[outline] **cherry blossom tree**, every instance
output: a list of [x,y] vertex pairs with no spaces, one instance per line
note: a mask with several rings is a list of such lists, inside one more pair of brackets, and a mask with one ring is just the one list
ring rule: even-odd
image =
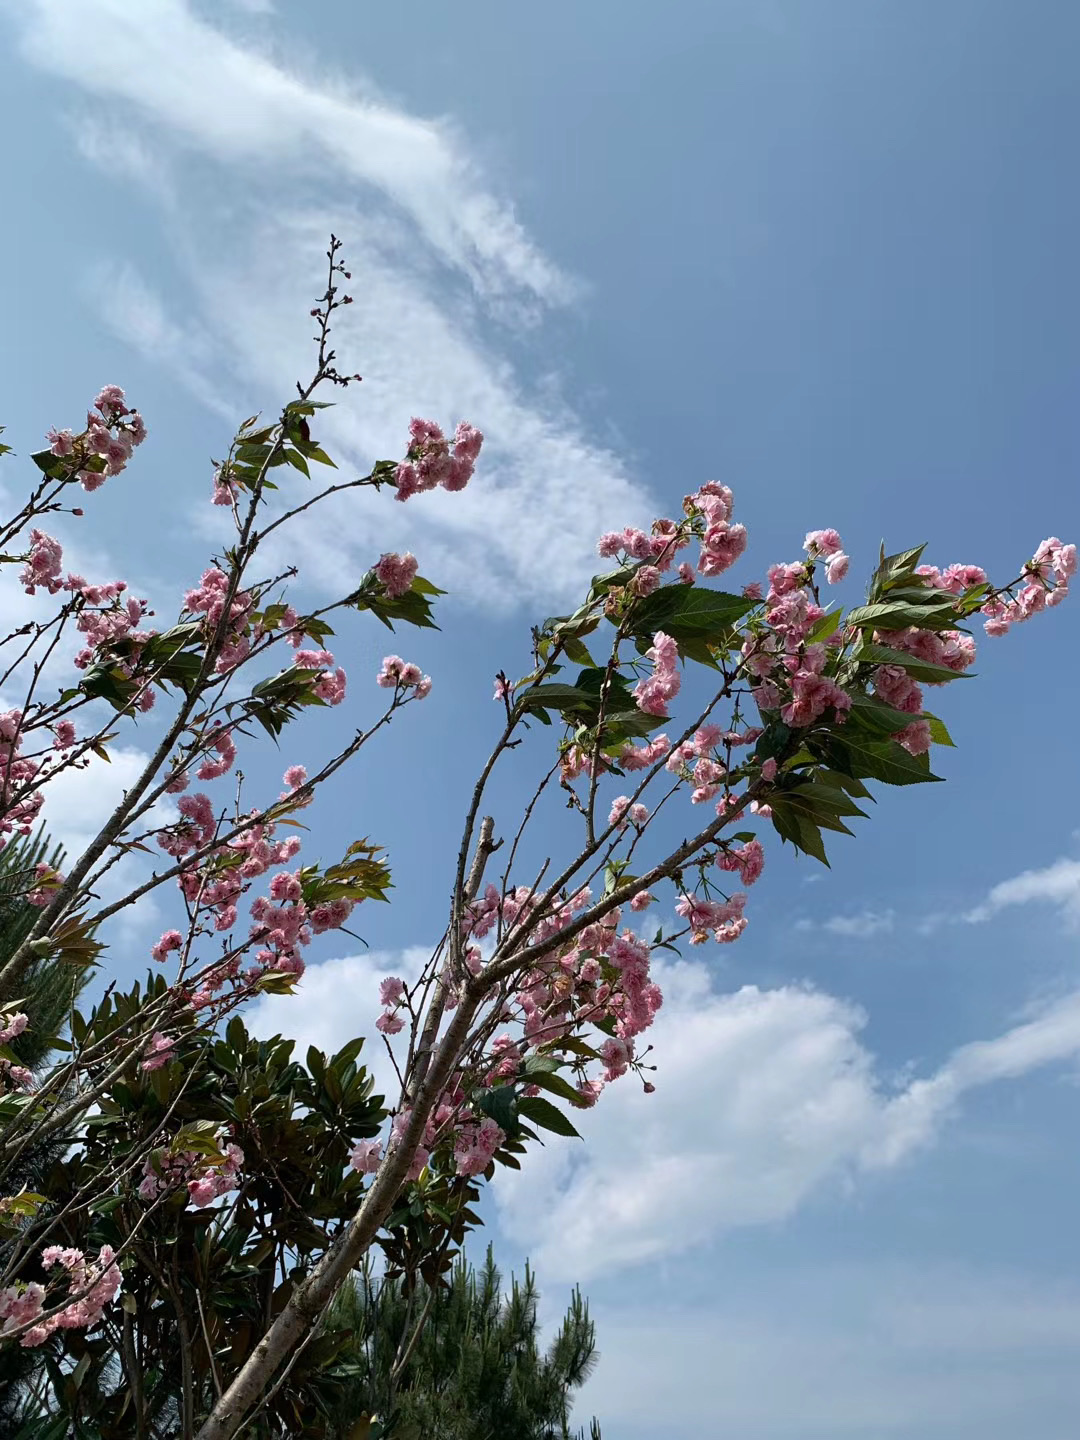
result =
[[[763,579],[724,590],[712,583],[742,559],[748,540],[727,485],[709,481],[687,496],[678,515],[599,537],[604,562],[576,609],[535,626],[527,674],[496,673],[492,747],[468,800],[458,852],[448,866],[450,900],[444,931],[417,979],[385,978],[375,1024],[398,1067],[385,1130],[357,1140],[348,1160],[356,1184],[349,1211],[205,1413],[187,1417],[184,1433],[219,1440],[239,1433],[322,1322],[337,1293],[377,1242],[421,1252],[453,1221],[452,1208],[499,1164],[519,1167],[541,1131],[576,1135],[569,1112],[594,1106],[613,1082],[655,1087],[646,1036],[663,998],[649,967],[656,949],[737,941],[753,915],[748,892],[763,871],[768,834],[827,864],[823,832],[850,833],[873,784],[932,783],[931,747],[953,743],[925,695],[968,674],[975,656],[974,624],[996,637],[1063,600],[1076,567],[1076,547],[1050,537],[1001,584],[973,564],[927,565],[921,546],[878,556],[864,602],[848,609],[827,599],[851,565],[835,529],[811,531],[798,558],[768,565]],[[291,524],[332,497],[368,487],[415,506],[434,488],[460,492],[472,478],[483,436],[465,422],[449,438],[435,421],[413,419],[404,455],[354,479],[312,480],[333,463],[314,434],[328,388],[347,386],[329,341],[348,276],[332,239],[327,288],[315,309],[317,366],[272,423],[248,419],[213,476],[210,500],[232,519],[233,540],[189,590],[166,628],[124,584],[67,573],[60,545],[42,525],[126,471],[146,429],[118,386],[105,386],[81,428],[50,431],[28,499],[2,531],[3,554],[43,613],[6,637],[0,691],[18,699],[0,717],[0,833],[28,833],[55,778],[104,754],[140,718],[159,737],[143,771],[66,874],[43,864],[26,884],[40,917],[4,965],[5,993],[17,993],[20,969],[43,956],[108,972],[107,921],[155,890],[176,897],[176,922],[151,948],[154,982],[73,1018],[64,1058],[35,1082],[1,1053],[0,1164],[10,1170],[27,1147],[89,1118],[102,1097],[137,1076],[185,1091],[185,1056],[255,995],[295,988],[312,935],[344,927],[357,904],[386,897],[391,869],[375,837],[358,837],[334,865],[305,863],[296,820],[318,791],[438,684],[396,654],[357,686],[327,647],[358,611],[390,624],[430,625],[438,591],[411,554],[377,554],[355,589],[307,614],[288,598],[295,570],[267,571],[268,540],[286,554]],[[108,1204],[121,1192],[155,1205],[226,1206],[245,1187],[244,1119],[196,1121],[165,1105],[156,1124],[63,1199],[15,1192],[0,1203],[19,1235],[0,1283],[0,1336],[22,1346],[45,1344],[61,1329],[94,1330],[138,1267],[138,1235],[108,1229]],[[288,765],[280,793],[250,799],[239,785],[225,798],[241,746],[280,736],[306,709],[349,704],[356,724],[348,743],[315,763]],[[488,814],[492,780],[513,758],[513,784],[531,774],[512,813]],[[98,900],[100,882],[125,860],[139,873],[118,899]],[[536,829],[561,810],[560,852],[537,860]],[[75,1217],[100,1217],[88,1248],[63,1244]],[[36,1020],[12,1006],[0,1020],[0,1045]],[[66,686],[52,688],[73,635],[79,645]]]

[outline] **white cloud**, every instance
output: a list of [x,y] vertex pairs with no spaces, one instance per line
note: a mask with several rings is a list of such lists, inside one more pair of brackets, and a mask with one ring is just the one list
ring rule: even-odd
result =
[[508,207],[489,193],[465,145],[448,122],[420,119],[384,102],[367,79],[310,79],[275,62],[268,54],[243,46],[197,16],[185,0],[30,0],[11,9],[22,25],[22,51],[30,61],[106,98],[128,102],[141,118],[161,125],[195,148],[225,162],[272,166],[279,182],[286,173],[310,173],[311,162],[343,182],[368,184],[387,195],[414,220],[427,241],[447,263],[466,272],[481,294],[526,292],[543,301],[566,300],[573,290],[557,268],[536,249]]
[[833,935],[855,938],[868,938],[878,934],[891,932],[894,924],[894,912],[890,910],[881,913],[866,910],[854,915],[836,915],[822,922],[822,929]]
[[488,438],[477,477],[465,494],[422,496],[407,505],[343,506],[291,542],[327,577],[357,574],[382,548],[408,543],[433,579],[480,603],[549,603],[569,597],[596,565],[591,546],[600,530],[650,518],[648,497],[615,454],[590,440],[581,419],[559,399],[559,381],[529,389],[505,356],[505,338],[573,294],[573,286],[531,241],[505,201],[497,199],[451,124],[417,117],[385,101],[361,77],[345,82],[304,74],[228,37],[179,0],[34,0],[7,7],[20,31],[23,57],[89,92],[97,109],[80,147],[97,164],[115,147],[127,182],[143,183],[162,205],[163,229],[191,292],[164,305],[156,285],[135,273],[123,257],[112,262],[106,323],[155,362],[169,365],[203,401],[234,416],[291,392],[294,380],[311,366],[309,305],[324,283],[320,254],[330,228],[347,239],[356,303],[344,314],[334,342],[366,378],[331,413],[326,432],[356,466],[402,454],[409,415],[427,413],[450,425],[468,417]]
[[[296,1042],[294,1054],[302,1062],[311,1044],[330,1055],[359,1034],[367,1038],[360,1060],[375,1076],[376,1089],[394,1103],[398,1092],[397,1079],[382,1038],[372,1024],[380,1009],[378,994],[380,980],[391,974],[411,982],[419,975],[432,950],[413,946],[401,952],[374,952],[331,959],[308,967],[292,996],[263,996],[244,1012],[245,1022],[252,1033],[265,1038],[280,1032]],[[400,1050],[397,1040],[391,1042]]]
[[[64,845],[66,869],[79,859],[125,793],[141,774],[150,756],[137,746],[109,745],[110,764],[92,755],[86,769],[66,768],[46,783],[42,816],[50,837]],[[101,903],[113,903],[141,883],[149,875],[146,857],[130,853],[112,866],[94,888]],[[159,917],[160,911],[153,891],[118,913],[109,923],[103,938],[114,943],[130,943]],[[164,799],[152,808],[143,828],[150,828],[176,817],[173,802]]]
[[896,915],[891,909],[879,912],[867,909],[851,915],[835,915],[818,922],[805,918],[796,921],[793,928],[801,932],[807,933],[818,929],[832,935],[846,938],[867,939],[879,934],[892,932]]
[[44,818],[53,837],[64,844],[70,863],[78,858],[100,829],[125,792],[142,773],[149,756],[135,747],[117,746],[109,750],[111,764],[92,756],[86,769],[69,768],[59,772],[45,787]]
[[1044,869],[1027,871],[994,886],[983,903],[968,912],[965,918],[972,923],[984,922],[1005,908],[1036,902],[1045,902],[1059,907],[1070,926],[1080,924],[1080,860],[1061,858]]
[[[788,987],[767,991],[749,986],[730,996],[712,992],[704,966],[683,964],[662,969],[665,1004],[650,1035],[659,1069],[656,1094],[646,1097],[631,1079],[614,1084],[580,1124],[586,1143],[555,1142],[529,1160],[526,1174],[499,1176],[495,1186],[504,1228],[551,1276],[580,1278],[701,1245],[723,1230],[783,1220],[824,1184],[848,1182],[859,1170],[891,1167],[934,1138],[965,1092],[998,1079],[1011,1078],[1080,1053],[1080,991],[1066,997],[995,1039],[962,1046],[934,1076],[890,1093],[858,1035],[866,1017],[855,1007],[818,991]],[[679,1224],[671,1223],[677,1196]]]

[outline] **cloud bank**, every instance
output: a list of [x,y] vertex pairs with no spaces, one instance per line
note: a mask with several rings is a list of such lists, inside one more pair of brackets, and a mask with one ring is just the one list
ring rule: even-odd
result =
[[135,270],[128,255],[114,257],[106,323],[153,362],[166,364],[202,401],[235,417],[285,396],[311,363],[309,308],[324,282],[319,257],[331,228],[347,240],[356,301],[334,338],[365,378],[327,422],[331,438],[357,467],[403,454],[408,416],[428,414],[449,425],[468,417],[489,439],[477,478],[464,496],[423,496],[423,504],[344,507],[304,533],[301,548],[327,580],[363,568],[385,548],[410,544],[427,573],[473,602],[506,608],[568,598],[593,567],[593,539],[606,527],[644,521],[651,513],[646,493],[616,454],[589,438],[586,424],[558,395],[572,381],[549,374],[541,386],[521,378],[511,360],[515,345],[547,311],[573,300],[578,288],[532,240],[507,200],[494,192],[453,124],[415,115],[385,99],[363,75],[329,76],[282,63],[270,47],[273,19],[259,21],[260,47],[229,34],[227,15],[211,23],[182,0],[32,0],[7,6],[25,61],[70,85],[82,108],[72,121],[80,154],[109,173],[109,183],[137,187],[156,208],[165,244],[189,294],[165,301],[160,280]]

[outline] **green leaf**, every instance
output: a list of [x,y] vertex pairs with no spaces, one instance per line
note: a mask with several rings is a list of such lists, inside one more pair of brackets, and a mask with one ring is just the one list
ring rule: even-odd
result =
[[874,577],[875,589],[888,590],[912,578],[926,548],[925,544],[885,557],[882,545],[882,557]]
[[581,1138],[579,1133],[569,1119],[555,1106],[541,1097],[521,1096],[518,1101],[517,1108],[520,1115],[549,1131],[570,1138]]
[[584,643],[574,636],[566,636],[563,641],[563,650],[569,660],[576,664],[595,668],[595,662]]
[[534,710],[545,709],[591,711],[595,710],[597,697],[575,686],[556,682],[549,682],[531,687],[520,694],[517,701],[518,706],[523,709]]
[[588,1102],[566,1078],[552,1069],[530,1069],[527,1065],[526,1070],[528,1083],[534,1084],[567,1101],[577,1108],[588,1108]]
[[934,683],[945,683],[960,678],[968,678],[964,673],[922,659],[913,655],[876,644],[862,644],[852,657],[858,662],[879,665],[893,665],[901,668],[914,679]]
[[819,828],[807,815],[796,810],[772,803],[772,823],[782,839],[789,841],[798,849],[808,854],[830,868]]
[[666,585],[638,603],[633,616],[634,634],[654,634],[658,631],[669,633],[676,639],[720,635],[744,616],[754,607],[755,602],[747,598],[704,587],[680,584]]
[[842,788],[833,786],[820,779],[815,778],[780,792],[773,798],[811,812],[867,818],[865,814]]
[[825,614],[813,625],[806,638],[806,643],[810,645],[824,641],[834,634],[838,628],[843,617],[843,611],[839,609]]
[[919,718],[928,721],[932,741],[937,744],[954,748],[954,743],[944,723],[937,717],[925,711]]
[[912,756],[904,747],[890,739],[871,739],[863,735],[851,734],[841,738],[833,737],[826,749],[831,764],[838,768],[845,768],[855,776],[879,780],[892,785],[904,785],[931,782],[940,782],[942,778],[931,773],[925,758]]
[[496,1088],[482,1091],[477,1100],[478,1109],[495,1121],[508,1137],[513,1137],[517,1131],[518,1096],[513,1085],[503,1085]]
[[882,630],[898,630],[913,628],[937,630],[956,627],[958,617],[951,596],[946,603],[932,597],[942,595],[941,591],[926,591],[931,601],[926,605],[908,600],[895,600],[869,604],[849,611],[844,623],[849,626]]
[[856,730],[880,737],[889,737],[902,730],[918,717],[894,708],[874,696],[857,693],[852,696],[852,703],[845,726],[852,725]]

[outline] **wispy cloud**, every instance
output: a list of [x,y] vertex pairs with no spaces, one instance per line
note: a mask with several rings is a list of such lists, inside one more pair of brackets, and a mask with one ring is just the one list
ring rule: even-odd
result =
[[109,288],[108,323],[155,363],[166,364],[206,403],[238,415],[287,393],[310,364],[310,303],[321,287],[319,255],[331,228],[347,239],[356,301],[334,338],[366,379],[331,416],[331,438],[356,466],[402,454],[409,414],[473,420],[489,437],[479,474],[466,494],[342,512],[307,530],[303,541],[325,571],[353,574],[381,549],[407,540],[431,575],[480,603],[542,603],[567,597],[594,566],[592,539],[611,524],[640,523],[652,513],[647,497],[620,457],[592,440],[570,404],[560,402],[558,378],[534,385],[517,374],[508,354],[520,331],[577,294],[577,286],[532,241],[507,199],[494,192],[453,123],[416,116],[385,100],[365,77],[303,73],[247,39],[242,42],[180,0],[30,0],[8,5],[26,61],[73,84],[81,98],[79,151],[117,182],[142,186],[158,205],[163,231],[189,292],[169,282],[169,304],[154,273],[136,274],[126,256],[110,262],[125,284]]
[[1080,860],[1062,858],[1044,868],[1026,871],[994,886],[984,902],[967,912],[964,918],[971,923],[984,923],[1005,908],[1037,902],[1047,903],[1058,907],[1069,925],[1080,925]]
[[802,932],[811,932],[818,930],[838,937],[864,939],[893,931],[896,915],[891,909],[879,912],[866,909],[857,913],[831,916],[819,922],[805,917],[796,922],[794,928]]

